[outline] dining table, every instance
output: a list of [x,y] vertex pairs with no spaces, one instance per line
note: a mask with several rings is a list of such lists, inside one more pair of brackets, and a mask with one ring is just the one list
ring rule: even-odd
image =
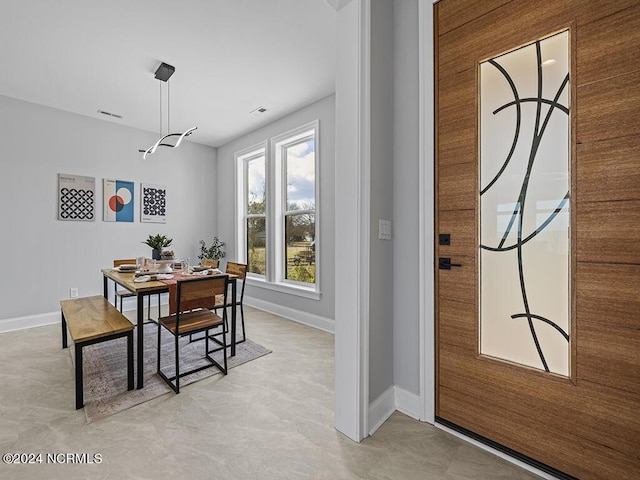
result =
[[[180,279],[196,278],[196,274],[173,272],[170,278],[154,279],[152,274],[148,281],[136,281],[136,271],[121,271],[117,268],[102,269],[103,279],[103,296],[108,299],[108,286],[109,280],[135,294],[137,301],[136,322],[137,342],[136,340],[137,376],[136,388],[141,389],[144,385],[144,298],[153,295],[167,293],[175,295],[176,288],[172,288]],[[229,284],[231,288],[231,329],[230,356],[234,357],[236,353],[236,323],[237,289],[237,275],[227,275]],[[169,304],[173,303],[170,298]]]

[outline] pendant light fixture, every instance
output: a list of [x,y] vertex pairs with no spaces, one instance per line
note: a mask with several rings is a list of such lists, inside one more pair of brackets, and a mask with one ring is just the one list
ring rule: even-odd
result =
[[[145,150],[139,150],[139,152],[143,153],[143,159],[145,159],[148,154],[153,154],[159,146],[174,148],[178,147],[184,138],[191,135],[198,127],[193,127],[182,133],[168,133],[163,136],[162,133],[162,83],[160,83],[160,139],[152,146]],[[167,132],[170,132],[170,86],[168,81],[175,71],[176,68],[163,62],[158,68],[155,73],[155,78],[167,84]],[[177,138],[176,143],[170,143]]]

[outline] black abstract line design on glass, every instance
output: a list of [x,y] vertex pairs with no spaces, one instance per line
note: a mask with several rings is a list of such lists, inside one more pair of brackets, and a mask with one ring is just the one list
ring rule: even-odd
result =
[[[521,98],[515,83],[505,68],[494,59],[488,62],[500,72],[509,85],[514,99],[491,112],[495,115],[506,109],[516,106],[516,126],[510,150],[503,164],[497,173],[480,192],[481,196],[493,187],[512,160],[514,151],[519,140],[522,120],[522,113],[521,104],[533,101],[536,105],[536,115],[526,172],[523,179],[519,194],[508,224],[497,247],[481,245],[482,249],[497,252],[503,252],[517,248],[517,258],[519,282],[524,309],[524,313],[518,313],[511,315],[511,319],[526,318],[528,323],[530,333],[543,367],[546,372],[550,371],[534,325],[534,320],[540,321],[554,327],[569,343],[569,334],[553,321],[540,315],[532,313],[527,292],[523,262],[523,248],[525,244],[545,229],[567,205],[569,198],[569,191],[559,203],[553,213],[529,235],[523,239],[523,220],[531,174],[541,142],[552,115],[555,110],[569,115],[569,108],[557,102],[569,83],[568,73],[557,90],[553,101],[543,97],[543,80],[541,46],[539,41],[535,42],[537,69],[537,96],[533,98]],[[504,246],[513,229],[517,221],[517,241],[512,245]],[[542,105],[549,105],[549,110],[542,121]]]
[[539,320],[548,324],[554,328],[569,342],[569,335],[561,328],[557,324],[550,320],[544,317],[538,315],[532,314],[528,315],[524,313],[516,314],[510,316],[514,319],[517,318],[527,318],[530,316],[535,319]]
[[512,244],[505,247],[493,247],[482,245],[482,248],[489,251],[502,252],[512,250],[518,247],[518,245],[523,245],[525,244],[534,238],[546,228],[551,222],[564,208],[569,199],[569,193],[567,192],[556,208],[543,223],[540,224],[531,234],[524,238],[521,242]]

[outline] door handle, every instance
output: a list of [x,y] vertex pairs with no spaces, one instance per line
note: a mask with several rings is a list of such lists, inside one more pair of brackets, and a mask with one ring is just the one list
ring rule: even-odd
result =
[[463,266],[461,264],[457,264],[451,263],[451,258],[447,257],[439,257],[439,269],[444,270],[450,270],[452,266],[453,267],[459,267]]

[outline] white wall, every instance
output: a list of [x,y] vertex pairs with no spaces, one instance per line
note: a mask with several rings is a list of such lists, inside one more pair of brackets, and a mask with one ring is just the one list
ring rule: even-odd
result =
[[393,334],[394,382],[396,386],[416,395],[420,394],[419,336],[420,326],[419,301],[419,190],[420,185],[419,166],[419,115],[418,0],[403,0],[394,2],[393,69],[394,73],[393,98],[393,171],[394,263],[393,267],[394,287],[393,291],[394,301],[393,313],[394,323]]
[[368,435],[368,407],[369,403],[368,386],[368,355],[369,235],[369,122],[368,111],[370,102],[369,89],[369,5],[367,0],[350,0],[338,10],[337,22],[336,83],[336,163],[335,196],[336,200],[335,225],[336,244],[340,245],[335,254],[336,297],[335,308],[335,427],[353,441],[359,441]]
[[[423,332],[420,287],[423,274],[420,238],[432,239],[432,227],[424,225],[420,218],[425,186],[420,177],[423,173],[420,164],[420,93],[418,0],[387,2],[383,0],[358,0],[349,3],[338,12],[337,120],[337,192],[336,231],[343,243],[336,253],[336,290],[336,427],[357,442],[375,430],[397,409],[417,418],[426,419],[421,374],[421,336]],[[392,242],[378,239],[378,219],[392,220]]]
[[[0,142],[2,181],[0,199],[3,209],[0,248],[2,254],[3,274],[0,278],[0,322],[13,319],[11,323],[15,328],[26,317],[59,311],[59,300],[69,297],[69,288],[78,287],[80,296],[102,294],[102,279],[100,269],[112,265],[113,258],[126,258],[151,254],[150,249],[141,243],[150,234],[162,233],[174,238],[174,249],[177,255],[196,259],[199,239],[210,240],[215,233],[216,218],[220,207],[215,200],[216,151],[212,148],[185,141],[178,149],[163,149],[143,161],[138,149],[146,148],[157,140],[158,135],[22,101],[0,96]],[[93,176],[96,180],[96,219],[92,222],[57,221],[57,173]],[[135,181],[135,221],[131,223],[102,222],[102,181],[103,177]],[[139,198],[140,181],[165,185],[168,189],[168,219],[165,225],[139,222]]]
[[[424,58],[420,58],[421,28],[431,28],[420,24],[420,10],[432,7],[416,0],[400,0],[391,2],[372,0],[371,26],[371,252],[369,340],[369,431],[373,432],[397,409],[415,418],[433,421],[433,364],[426,349],[432,350],[433,335],[432,312],[431,276],[433,227],[431,217],[433,191],[431,183],[425,182],[425,169],[433,170],[432,151],[426,144],[431,137],[432,109],[421,114],[421,66],[429,63],[430,47],[424,50]],[[393,221],[392,243],[377,240],[377,221],[385,215]],[[387,297],[392,299],[391,307],[383,301],[385,289]],[[424,83],[432,84],[432,75],[424,77]]]
[[[379,220],[394,220],[394,137],[393,82],[394,78],[393,59],[393,3],[386,0],[371,0],[371,104],[371,139],[370,156],[371,160],[370,191],[370,228],[369,289],[369,402],[373,401],[386,391],[394,382],[394,296],[393,268],[394,264],[394,241],[378,239]],[[392,239],[399,233],[398,226],[392,221],[393,230]]]
[[236,236],[234,207],[235,189],[235,176],[234,153],[315,120],[319,120],[319,160],[320,174],[319,225],[319,261],[321,298],[317,300],[279,292],[247,284],[245,295],[249,297],[248,302],[264,308],[283,306],[289,309],[319,317],[325,323],[334,319],[335,288],[334,273],[334,217],[335,213],[334,180],[336,174],[335,159],[335,96],[331,95],[274,122],[230,142],[218,148],[218,167],[215,188],[219,204],[225,204],[227,208],[218,212],[218,235],[226,244],[226,260],[237,260],[235,241]]

